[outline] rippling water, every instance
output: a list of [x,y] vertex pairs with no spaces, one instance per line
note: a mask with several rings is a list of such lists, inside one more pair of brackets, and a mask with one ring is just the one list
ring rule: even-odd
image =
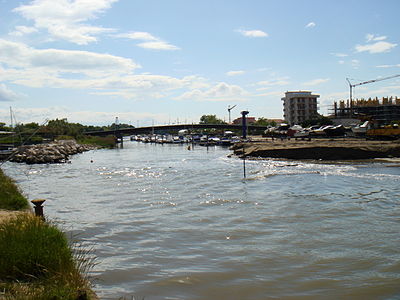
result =
[[400,204],[400,162],[378,161],[343,163],[327,163],[274,160],[246,161],[247,179],[243,180],[243,164],[241,160],[227,157],[229,149],[196,147],[191,151],[180,145],[155,145],[126,142],[123,149],[94,151],[74,156],[70,164],[28,166],[23,164],[6,163],[2,168],[15,179],[30,199],[46,198],[45,212],[49,218],[59,220],[67,230],[74,232],[86,243],[93,244],[98,258],[94,273],[96,280],[95,289],[101,299],[117,299],[124,296],[129,299],[270,299],[400,299]]

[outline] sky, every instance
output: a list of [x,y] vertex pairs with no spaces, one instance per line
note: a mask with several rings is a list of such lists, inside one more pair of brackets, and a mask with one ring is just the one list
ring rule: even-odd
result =
[[[109,125],[118,117],[119,122],[140,126],[198,122],[201,116],[211,114],[228,122],[228,107],[236,106],[231,111],[231,119],[237,118],[243,110],[249,111],[249,116],[269,118],[283,118],[282,98],[286,91],[306,90],[319,95],[319,113],[327,115],[335,102],[349,98],[349,85],[346,78],[353,84],[400,74],[400,49],[399,0],[338,0],[334,1],[294,0],[63,0],[0,0],[0,122],[10,124],[10,106],[14,113],[16,121],[22,123],[36,122],[42,124],[46,119],[65,118],[70,122],[77,122],[88,125]],[[400,77],[354,87],[354,98],[400,96]]]

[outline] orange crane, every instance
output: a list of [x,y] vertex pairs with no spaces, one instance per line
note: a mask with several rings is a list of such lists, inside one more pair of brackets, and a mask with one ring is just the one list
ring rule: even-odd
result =
[[396,74],[398,75],[393,75],[388,77],[380,78],[366,81],[354,84],[351,83],[349,78],[346,78],[347,82],[349,83],[350,91],[350,110],[351,116],[353,113],[353,106],[352,99],[353,89],[354,87],[370,83],[376,82],[393,78],[398,77],[400,77],[400,74]]

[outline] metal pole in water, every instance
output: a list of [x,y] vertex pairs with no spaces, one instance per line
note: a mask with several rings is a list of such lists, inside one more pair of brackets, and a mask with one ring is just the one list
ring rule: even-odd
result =
[[[246,111],[243,111],[241,112],[242,116],[242,137],[244,141],[245,140],[247,137],[247,128],[246,115],[250,112]],[[246,156],[245,153],[244,144],[243,145],[243,170],[244,178],[246,178],[246,173],[245,156]],[[244,142],[243,140],[243,144]]]
[[243,175],[245,179],[246,177],[246,163],[244,162],[246,161],[245,157],[246,159],[244,146],[243,144]]

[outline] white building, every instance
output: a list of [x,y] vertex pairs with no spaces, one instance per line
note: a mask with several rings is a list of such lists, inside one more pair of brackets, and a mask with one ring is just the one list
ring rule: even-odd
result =
[[281,98],[283,102],[284,112],[284,116],[285,122],[291,125],[299,124],[306,120],[307,120],[318,114],[317,98],[321,95],[315,95],[308,91],[292,91],[285,93],[285,97]]

